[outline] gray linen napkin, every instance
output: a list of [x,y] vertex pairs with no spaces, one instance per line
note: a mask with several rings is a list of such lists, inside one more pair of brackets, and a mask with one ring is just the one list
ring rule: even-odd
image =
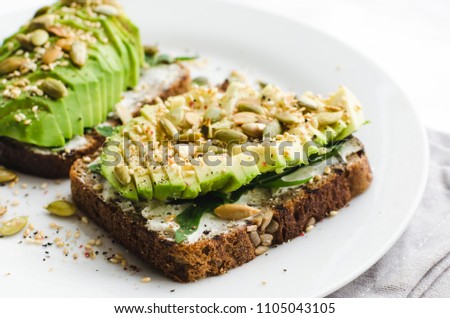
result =
[[[450,297],[450,135],[432,131],[428,131],[430,147],[430,166],[429,175],[425,192],[420,204],[408,228],[396,244],[390,249],[386,255],[371,268],[355,280],[328,297]],[[411,198],[403,198],[407,201]]]

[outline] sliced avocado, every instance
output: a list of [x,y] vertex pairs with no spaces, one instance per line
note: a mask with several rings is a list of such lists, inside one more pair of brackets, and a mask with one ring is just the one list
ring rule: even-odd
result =
[[193,170],[194,168],[201,189],[201,193],[204,194],[211,191],[213,185],[210,177],[212,173],[212,172],[208,164],[203,161],[204,160],[200,158],[197,163],[199,164],[193,165]]
[[64,146],[65,141],[56,119],[54,115],[46,111],[40,111],[36,119],[31,109],[22,109],[20,113],[22,113],[28,118],[33,118],[30,124],[26,125],[22,122],[18,123],[14,116],[19,113],[20,112],[17,111],[10,112],[9,114],[0,117],[0,135],[8,137],[23,142],[40,145],[47,147]]
[[138,167],[134,169],[134,172],[132,176],[138,193],[139,198],[143,200],[152,200],[153,198],[153,187],[151,178],[148,169],[142,167]]
[[171,194],[171,184],[168,176],[165,170],[162,166],[154,166],[149,169],[150,174],[153,184],[153,197],[161,201],[165,201]]
[[164,167],[164,168],[169,179],[170,185],[171,183],[170,193],[170,197],[173,198],[180,198],[183,192],[186,188],[186,184],[183,178],[183,176],[181,172],[181,167],[177,165],[169,165]]
[[108,98],[107,93],[108,95],[107,89],[108,90],[109,83],[107,83],[107,78],[111,78],[111,75],[107,74],[103,68],[103,63],[96,59],[91,58],[90,61],[89,70],[95,77],[97,81],[98,89],[97,94],[99,95],[100,101],[98,107],[101,112],[100,114],[101,116],[97,124],[104,122],[109,114],[108,107]]
[[201,191],[200,183],[195,172],[194,168],[191,166],[181,166],[181,171],[186,187],[181,196],[181,199],[192,199],[197,197]]
[[78,69],[78,73],[80,77],[82,77],[87,85],[91,103],[90,106],[92,110],[92,127],[104,121],[102,106],[102,96],[100,91],[99,82],[91,68],[93,67],[97,67],[96,63],[92,60],[88,60],[88,61],[84,67]]
[[[235,155],[231,157],[231,164],[229,168],[230,170],[230,177],[228,182],[224,186],[220,191],[226,192],[230,192],[234,191],[238,189],[249,182],[247,174],[245,171],[247,167],[241,167],[241,158],[240,153],[239,155]],[[259,174],[259,169],[258,172]]]
[[130,70],[130,75],[128,84],[128,88],[136,86],[139,83],[140,75],[141,57],[137,49],[137,44],[132,34],[128,33],[127,31],[116,17],[113,17],[111,20],[115,25],[118,31],[121,36],[127,50],[129,56]]
[[[56,68],[51,72],[52,76],[58,78],[64,82],[69,86],[69,95],[77,98],[77,102],[73,101],[73,104],[68,105],[68,108],[75,109],[78,113],[77,120],[80,116],[82,118],[83,130],[85,126],[86,127],[93,127],[93,111],[91,106],[92,104],[90,96],[90,92],[88,84],[84,79],[78,72],[78,69],[71,65],[66,66],[68,67],[60,68]],[[71,95],[71,89],[74,92]]]
[[231,173],[229,167],[227,167],[227,160],[228,156],[220,155],[216,155],[214,156],[210,156],[209,159],[211,163],[209,167],[211,171],[210,177],[212,185],[211,191],[217,191],[223,188],[228,182],[231,176]]
[[[104,149],[100,157],[101,163],[101,173],[111,184],[119,193],[122,196],[136,202],[139,200],[138,193],[135,185],[132,181],[126,185],[123,185],[119,182],[114,173],[114,165],[104,164],[107,162],[112,162],[116,159],[112,156],[107,154]],[[117,154],[120,153],[118,147],[111,144],[109,146],[106,142],[105,148],[108,148],[108,150]]]

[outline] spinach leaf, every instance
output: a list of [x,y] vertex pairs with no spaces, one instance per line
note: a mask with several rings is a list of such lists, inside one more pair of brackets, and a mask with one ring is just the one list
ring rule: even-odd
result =
[[193,204],[187,208],[174,219],[181,226],[175,233],[175,239],[176,243],[180,243],[187,239],[187,236],[197,231],[200,223],[201,218],[204,213],[213,212],[215,208],[227,202],[228,202],[228,196],[226,194],[217,192],[211,192],[204,196],[195,199]]
[[95,129],[99,134],[105,137],[110,137],[114,133],[116,128],[112,126],[103,124],[96,126]]

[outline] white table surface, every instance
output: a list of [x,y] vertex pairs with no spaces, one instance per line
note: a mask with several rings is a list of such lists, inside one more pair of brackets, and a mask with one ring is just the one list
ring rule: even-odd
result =
[[[446,93],[450,88],[450,0],[380,0],[376,1],[362,0],[247,0],[221,0],[250,6],[273,12],[299,21],[321,30],[343,41],[372,59],[394,79],[409,98],[427,127],[450,133],[450,98]],[[2,6],[2,11],[15,11],[31,6],[49,4],[53,0],[13,0]]]

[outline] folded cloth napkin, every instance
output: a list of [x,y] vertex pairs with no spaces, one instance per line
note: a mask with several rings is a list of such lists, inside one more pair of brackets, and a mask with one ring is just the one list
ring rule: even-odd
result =
[[[424,195],[418,208],[411,221],[410,225],[396,244],[390,249],[386,255],[371,268],[355,280],[328,297],[450,297],[450,135],[432,131],[428,131],[430,147],[430,164],[429,175]],[[402,198],[408,200],[412,198]]]

